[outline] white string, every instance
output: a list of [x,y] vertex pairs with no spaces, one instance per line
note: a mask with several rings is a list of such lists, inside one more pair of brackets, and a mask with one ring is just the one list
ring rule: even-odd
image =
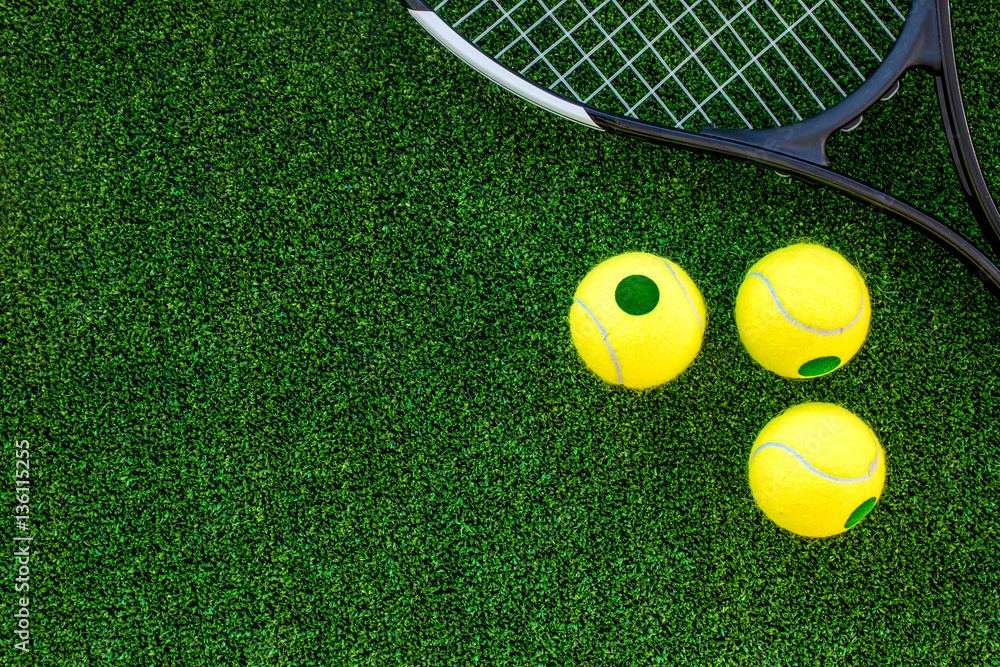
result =
[[[864,81],[864,76],[858,69],[850,58],[843,50],[826,28],[815,16],[811,11],[807,13],[813,21],[819,28],[844,59],[847,64],[851,67],[861,81]],[[857,37],[859,37],[867,47],[868,44],[853,25],[848,21],[847,23],[852,29]],[[843,14],[832,0],[827,3],[833,7],[843,18]],[[878,59],[878,54],[869,45],[869,49],[874,56]],[[831,76],[831,80],[838,89],[841,90],[839,86]],[[799,0],[800,4],[804,6],[801,0]],[[822,3],[817,3],[817,7]],[[840,91],[845,95],[847,94]]]
[[[743,13],[748,7],[744,5],[742,10],[736,15],[734,15],[733,20],[727,21],[726,25],[750,57],[750,59],[747,64],[738,70],[739,75],[765,108],[776,125],[781,124],[771,111],[770,107],[763,102],[757,92],[742,75],[743,70],[749,68],[751,64],[756,66],[757,68],[769,82],[771,86],[788,108],[798,115],[794,107],[783,91],[772,78],[769,72],[760,64],[759,55],[753,54],[739,33],[733,26],[734,19]],[[712,6],[720,16],[724,16],[712,1]]]
[[[695,111],[701,114],[708,123],[712,122],[704,110],[704,105],[713,99],[716,94],[721,94],[735,111],[747,127],[753,127],[745,117],[741,110],[731,99],[725,91],[724,87],[719,85],[715,78],[697,55],[707,44],[713,43],[710,35],[709,41],[703,42],[696,50],[692,50],[677,30],[673,29],[674,35],[690,53],[691,57],[715,86],[715,91],[700,103],[695,106]],[[688,5],[684,3],[687,13],[700,25],[702,24],[692,10],[699,3],[696,1],[694,5]]]
[[[562,83],[568,87],[570,85],[565,81],[565,77],[574,72],[581,63],[585,62],[601,75],[603,79],[607,82],[609,78],[605,77],[597,65],[589,57],[592,53],[596,53],[604,44],[609,44],[625,62],[625,63],[609,80],[613,80],[619,76],[625,69],[629,69],[640,79],[647,90],[653,90],[650,85],[635,68],[633,63],[638,58],[638,54],[634,58],[629,59],[614,40],[613,36],[619,32],[627,25],[635,28],[628,17],[613,33],[609,35],[600,24],[595,21],[595,24],[606,39],[588,53],[584,53],[582,48],[574,41],[571,41],[583,57],[579,62],[572,67],[565,73],[561,75],[557,74],[557,84]],[[612,85],[608,87],[624,106],[629,106],[626,101]],[[598,94],[603,87],[603,85],[582,100],[585,103],[589,102],[592,98]],[[555,22],[565,33],[565,29],[559,21],[553,16]],[[523,71],[529,70],[537,61],[528,64]],[[624,11],[615,1],[614,6],[624,13]],[[646,48],[651,48],[651,44],[646,39]],[[557,41],[549,50],[556,47],[559,42]],[[599,7],[602,8],[609,3],[606,2]],[[636,29],[641,35],[641,30]],[[567,34],[570,40],[573,38]]]
[[[672,25],[662,14],[656,6],[651,3],[644,5],[629,17],[617,2],[613,2],[614,6],[626,16],[626,20],[619,27],[616,33],[627,24],[641,35],[646,43],[644,48],[637,52],[636,56],[631,59],[626,59],[626,63],[592,92],[583,102],[587,103],[599,94],[606,87],[613,91],[616,96],[619,96],[612,83],[627,67],[639,75],[632,64],[648,50],[652,52],[662,65],[666,68],[666,63],[654,46],[655,42],[661,38],[665,33],[672,29]],[[646,9],[651,7],[657,13],[667,26],[654,39],[648,39],[634,23],[634,18]],[[631,106],[623,100],[623,104],[626,108],[625,115],[633,115],[636,107],[651,96],[655,96],[661,106],[677,124],[677,119],[669,108],[659,97],[657,93],[662,84],[662,80],[655,86],[650,86],[640,74],[639,77],[647,87],[647,94],[637,103]],[[590,52],[596,53],[612,36],[607,33],[601,25],[595,23],[606,39]],[[682,90],[688,97],[692,104],[698,105],[695,99],[680,80],[676,80]],[[674,23],[681,20],[682,16],[676,19]]]
[[[697,116],[708,125],[713,123],[709,107],[717,100],[747,127],[753,127],[754,118],[775,125],[809,116],[837,101],[814,85],[824,79],[841,98],[849,93],[844,84],[849,73],[862,82],[872,62],[880,62],[889,48],[872,42],[869,36],[884,34],[890,44],[905,16],[891,0],[884,0],[888,10],[876,10],[869,0],[851,0],[852,16],[834,0],[797,0],[798,12],[782,14],[771,0],[738,0],[738,10],[728,16],[713,0],[678,0],[678,11],[668,17],[654,0],[640,1],[634,11],[627,10],[618,0],[604,0],[589,9],[583,0],[513,0],[506,10],[506,0],[472,0],[459,8],[463,0],[443,0],[434,10],[459,14],[452,24],[457,29],[480,22],[475,35],[467,36],[475,44],[485,44],[500,30],[513,30],[514,37],[504,44],[490,44],[490,54],[500,62],[518,45],[526,46],[532,57],[516,67],[525,77],[536,78],[535,72],[547,71],[548,79],[538,82],[557,92],[564,90],[585,105],[608,91],[622,108],[606,110],[634,118],[650,101],[679,128]],[[778,84],[775,66],[790,71],[799,88],[816,107],[815,111],[797,107],[790,90]],[[660,70],[657,81],[650,81],[637,64],[652,58]],[[673,109],[662,94],[671,85],[688,103]],[[570,48],[575,60],[561,71],[552,61],[557,48],[562,59]],[[804,54],[810,68],[801,72],[793,63],[788,47]],[[584,47],[577,37],[587,31],[597,37],[595,46]],[[683,49],[677,56],[668,54],[667,37]],[[739,104],[729,92],[739,88],[750,92],[750,98],[744,95]],[[832,36],[834,21],[852,47]],[[660,24],[648,35],[643,30],[655,16]],[[695,95],[691,75],[696,71],[702,80]],[[627,53],[622,43],[637,41],[640,47]],[[564,10],[574,17],[568,22],[558,16]],[[692,26],[704,36],[691,40]],[[777,31],[769,31],[763,23],[777,23]],[[753,71],[762,86],[755,85],[749,75]],[[861,60],[851,57],[852,52],[865,53]],[[752,36],[744,31],[751,26],[757,31]],[[596,86],[586,81],[592,71]],[[763,42],[755,50],[749,45],[754,41]],[[821,57],[817,50],[826,48],[830,52]]]
[[[709,40],[722,55],[735,72],[727,81],[722,84],[723,89],[738,78],[751,92],[777,126],[780,122],[768,105],[743,73],[752,64],[757,64],[759,69],[770,79],[765,70],[759,66],[758,62],[739,34],[733,27],[733,21],[740,16],[746,9],[746,5],[735,15],[729,19],[718,9],[713,0],[708,0],[709,5],[723,21],[723,26],[714,34],[710,34],[700,19],[693,15],[702,31],[708,36]],[[730,55],[715,38],[726,30],[731,31],[743,48],[751,58],[747,64],[739,66],[734,62]]]
[[[855,25],[843,12],[837,4],[832,0],[831,0],[830,4],[847,25],[851,28],[855,35],[865,46],[873,56],[877,59],[880,57],[878,53],[871,45],[861,32]],[[863,80],[865,76],[860,72],[858,72],[858,76]]]

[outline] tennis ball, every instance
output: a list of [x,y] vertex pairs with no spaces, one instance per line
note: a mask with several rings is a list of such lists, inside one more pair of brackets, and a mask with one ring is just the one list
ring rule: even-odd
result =
[[607,382],[637,389],[649,388],[674,379],[694,360],[700,349],[707,316],[701,293],[686,272],[672,261],[644,252],[631,252],[612,257],[593,268],[578,285],[569,314],[570,329],[574,346],[588,367]]
[[802,378],[824,375],[844,365],[857,353],[867,336],[871,317],[869,292],[859,271],[837,252],[817,244],[796,244],[771,252],[751,267],[738,291],[735,308],[735,319],[740,337],[749,354],[763,367],[783,377]]
[[769,518],[782,528],[806,537],[827,537],[846,531],[862,520],[874,506],[882,493],[885,479],[885,454],[876,436],[865,422],[845,408],[830,403],[805,403],[788,409],[770,421],[760,432],[753,444],[748,464],[750,488],[756,503]]

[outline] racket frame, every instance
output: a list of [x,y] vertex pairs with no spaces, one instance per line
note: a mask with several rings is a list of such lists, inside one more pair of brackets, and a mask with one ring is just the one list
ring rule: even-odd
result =
[[977,159],[963,105],[958,76],[948,0],[913,0],[903,28],[883,61],[864,83],[833,106],[803,121],[766,129],[727,129],[707,127],[698,132],[658,125],[598,109],[544,89],[491,57],[452,28],[421,0],[402,0],[411,15],[452,54],[507,91],[554,114],[593,129],[702,154],[738,160],[794,176],[809,183],[823,185],[878,208],[924,232],[964,262],[994,294],[1000,297],[1000,268],[965,237],[927,213],[864,182],[831,169],[825,154],[825,142],[834,131],[854,124],[866,110],[889,91],[906,71],[919,67],[933,74],[944,128],[955,169],[968,204],[994,251],[1000,254],[1000,217]]

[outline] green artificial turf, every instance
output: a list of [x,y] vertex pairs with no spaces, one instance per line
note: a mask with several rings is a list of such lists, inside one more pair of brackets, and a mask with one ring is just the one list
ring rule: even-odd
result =
[[[843,197],[748,166],[645,145],[558,122],[487,83],[444,51],[395,2],[97,2],[8,3],[0,8],[0,398],[4,507],[15,507],[15,440],[30,442],[31,653],[15,650],[15,526],[3,533],[4,664],[63,665],[999,665],[1000,304],[962,264],[918,231]],[[593,264],[633,249],[669,256],[692,275],[710,308],[703,349],[691,368],[668,385],[640,393],[605,385],[577,359],[566,321],[575,285]],[[844,369],[811,381],[785,381],[761,369],[741,348],[731,310],[745,269],[774,248],[804,238],[836,248],[863,270],[872,294],[873,318],[868,343]],[[811,400],[838,402],[869,422],[886,448],[888,486],[870,516],[844,535],[824,540],[801,539],[773,525],[754,505],[745,476],[750,444],[765,423],[788,406]],[[983,245],[953,177],[930,77],[914,71],[893,101],[872,108],[859,131],[833,139],[829,155],[852,174],[920,204]],[[970,0],[954,7],[968,110],[987,178],[1000,188],[1000,30],[996,3]]]

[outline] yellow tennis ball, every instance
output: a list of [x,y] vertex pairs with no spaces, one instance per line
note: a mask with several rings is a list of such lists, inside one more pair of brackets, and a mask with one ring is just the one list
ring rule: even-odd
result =
[[885,478],[885,454],[876,436],[865,422],[845,408],[830,403],[805,403],[788,409],[770,421],[760,432],[753,444],[748,464],[750,488],[756,503],[769,518],[782,528],[806,537],[827,537],[846,531],[862,520],[876,504],[883,490]]
[[855,267],[834,250],[815,244],[796,244],[772,252],[752,266],[738,290],[735,308],[735,319],[740,337],[749,354],[763,367],[783,377],[802,378],[824,375],[844,365],[858,352],[867,337],[871,316],[869,293],[864,279]]
[[578,285],[570,311],[569,320],[573,343],[587,366],[606,382],[638,389],[649,388],[674,379],[694,360],[700,349],[707,317],[701,293],[686,272],[674,262],[648,253],[632,252],[612,257],[593,268]]

